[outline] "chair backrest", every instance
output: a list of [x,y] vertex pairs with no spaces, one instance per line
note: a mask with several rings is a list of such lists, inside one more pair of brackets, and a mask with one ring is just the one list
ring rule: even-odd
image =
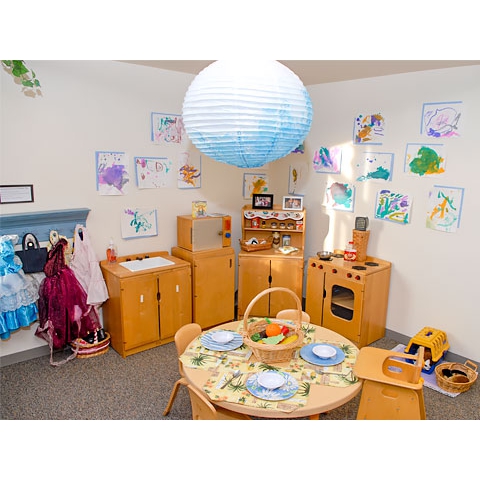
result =
[[191,323],[183,326],[175,333],[174,340],[178,356],[182,355],[191,341],[201,334],[202,330],[201,326],[196,323]]
[[[276,318],[281,319],[287,319],[294,320],[297,318],[298,312],[296,309],[286,309],[280,311],[276,314]],[[302,322],[309,323],[310,323],[310,315],[304,311],[302,311]]]
[[215,408],[212,403],[193,386],[191,384],[187,384],[188,389],[191,403],[192,413],[192,420],[218,420],[217,412]]

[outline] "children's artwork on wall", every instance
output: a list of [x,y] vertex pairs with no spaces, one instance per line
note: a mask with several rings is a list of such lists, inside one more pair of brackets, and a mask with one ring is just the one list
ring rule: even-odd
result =
[[145,189],[167,187],[173,187],[175,176],[174,178],[172,161],[166,157],[134,157],[134,161],[136,170],[136,181],[139,189]]
[[382,144],[385,130],[385,118],[379,113],[374,114],[360,114],[355,118],[354,127],[354,144]]
[[170,114],[151,112],[151,139],[154,144],[181,144],[185,133],[183,122],[181,115],[175,114]]
[[348,211],[353,212],[354,208],[355,194],[355,188],[353,184],[344,183],[340,182],[334,182],[328,186],[327,186],[324,203],[326,207],[331,209],[338,210]]
[[305,183],[307,177],[305,173],[306,170],[305,165],[290,165],[289,171],[288,194],[296,194],[300,193],[304,189]]
[[201,155],[192,155],[188,152],[182,152],[179,157],[178,162],[178,168],[177,185],[179,189],[184,189],[201,188]]
[[268,192],[268,179],[267,174],[261,173],[244,173],[243,191],[243,195],[245,199],[251,199],[254,194],[260,194]]
[[96,182],[97,190],[100,195],[123,195],[127,193],[130,179],[127,168],[127,160],[124,152],[96,151]]
[[459,228],[463,201],[464,192],[464,188],[455,187],[441,186],[435,185],[429,193],[428,202],[428,209],[426,221],[426,226],[431,229],[446,232],[454,232]]
[[143,237],[153,236],[157,235],[157,212],[155,208],[125,208],[122,213],[121,224],[122,237],[125,239]]
[[297,153],[304,154],[305,152],[305,147],[303,141],[302,144],[301,144],[294,149],[291,153]]
[[414,176],[425,176],[441,174],[445,172],[445,166],[446,162],[444,153],[445,149],[444,145],[438,144],[428,144],[410,143],[406,145],[405,164],[405,172]]
[[395,223],[406,224],[410,223],[410,216],[412,200],[408,194],[396,193],[389,190],[380,190],[377,195],[375,209],[375,218],[382,220],[390,221]]
[[313,163],[313,170],[318,173],[328,173],[337,174],[341,172],[342,150],[340,147],[336,146],[328,148],[323,146],[314,152]]
[[365,152],[360,155],[360,159],[356,164],[356,180],[361,182],[370,180],[384,182],[391,181],[393,172],[393,163],[394,155],[393,153],[373,152]]
[[424,103],[422,113],[421,133],[429,137],[440,138],[460,137],[459,123],[463,112],[463,104],[460,100],[455,102]]

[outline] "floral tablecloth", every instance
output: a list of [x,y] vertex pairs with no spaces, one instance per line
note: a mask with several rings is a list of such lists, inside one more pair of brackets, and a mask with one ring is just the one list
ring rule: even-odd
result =
[[[257,361],[250,349],[244,344],[234,350],[223,352],[209,350],[202,345],[200,336],[193,342],[179,359],[186,367],[206,370],[210,372],[210,376],[202,388],[212,400],[233,402],[259,408],[277,409],[283,412],[289,412],[304,406],[307,402],[312,384],[336,387],[347,387],[359,381],[352,370],[357,358],[358,350],[354,345],[315,338],[316,329],[314,324],[302,323],[302,329],[305,335],[304,344],[326,342],[339,348],[345,353],[345,360],[339,364],[327,367],[310,364],[300,357],[300,349],[296,350],[291,361],[280,364],[267,364]],[[251,374],[269,370],[286,372],[296,379],[299,386],[297,393],[293,397],[279,401],[264,400],[256,397],[249,392],[246,387],[246,381]],[[240,322],[236,332],[242,334],[244,323]],[[240,376],[231,380],[235,371],[240,371]],[[230,380],[225,389],[221,387]]]

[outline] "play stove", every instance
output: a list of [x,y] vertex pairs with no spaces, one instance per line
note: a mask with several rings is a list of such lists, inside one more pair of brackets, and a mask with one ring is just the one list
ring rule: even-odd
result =
[[350,262],[343,259],[334,257],[329,260],[320,260],[316,257],[308,258],[307,275],[306,310],[314,323],[335,331],[348,338],[359,347],[367,345],[383,337],[385,333],[385,328],[390,278],[391,263],[374,257],[367,257],[366,262]]

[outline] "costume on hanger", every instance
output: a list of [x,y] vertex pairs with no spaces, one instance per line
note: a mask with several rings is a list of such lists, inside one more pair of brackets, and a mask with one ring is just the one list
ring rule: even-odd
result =
[[22,327],[28,327],[32,323],[38,319],[38,310],[36,302],[39,297],[38,291],[23,271],[21,261],[19,257],[15,255],[14,245],[18,242],[18,235],[2,235],[0,238],[0,339],[9,339],[10,333],[17,330]]
[[63,362],[53,363],[52,356],[54,349],[62,349],[78,338],[86,337],[88,333],[100,328],[98,313],[87,304],[87,294],[75,276],[71,268],[66,265],[64,253],[69,243],[61,237],[48,253],[47,261],[44,268],[45,277],[40,286],[38,305],[39,313],[39,326],[35,334],[48,342],[51,350],[51,365],[58,365],[67,361],[76,356],[76,351]]

